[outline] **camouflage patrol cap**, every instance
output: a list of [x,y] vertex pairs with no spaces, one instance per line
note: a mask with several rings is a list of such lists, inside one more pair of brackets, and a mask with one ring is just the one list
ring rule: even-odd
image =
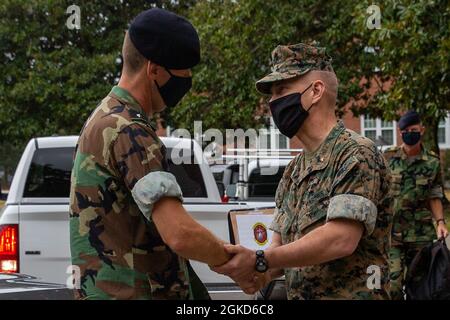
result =
[[314,43],[310,45],[302,43],[291,45],[280,45],[275,48],[272,53],[271,64],[271,73],[256,82],[256,89],[261,93],[266,94],[270,94],[271,85],[275,82],[296,77],[307,73],[312,70],[334,71],[331,64],[332,58],[326,54],[324,47],[318,47]]

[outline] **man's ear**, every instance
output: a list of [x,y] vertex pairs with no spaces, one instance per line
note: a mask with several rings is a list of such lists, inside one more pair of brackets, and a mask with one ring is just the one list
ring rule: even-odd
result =
[[316,103],[321,99],[323,95],[325,90],[325,86],[324,82],[320,80],[316,80],[313,84],[312,89],[313,96],[312,97],[312,104]]
[[421,129],[421,134],[423,135],[425,132],[426,131],[426,127],[424,126],[422,126]]
[[158,65],[150,61],[148,61],[146,68],[146,73],[149,78],[155,79],[157,75],[158,71]]

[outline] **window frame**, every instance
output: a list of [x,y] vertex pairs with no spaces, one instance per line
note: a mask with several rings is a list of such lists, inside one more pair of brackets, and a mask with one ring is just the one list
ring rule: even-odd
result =
[[445,142],[443,143],[438,143],[439,147],[441,150],[450,149],[450,113],[444,120],[444,125],[442,126],[441,127],[438,123],[438,128],[444,128],[444,134]]
[[[360,117],[361,135],[365,137],[366,137],[366,131],[375,131],[375,136],[377,140],[378,137],[382,137],[382,131],[385,130],[392,130],[393,134],[393,143],[391,144],[384,144],[381,146],[397,145],[397,123],[395,120],[391,121],[392,123],[392,127],[386,127],[382,126],[382,121],[387,121],[380,118],[378,118],[366,117],[365,115],[361,115]],[[366,127],[365,125],[365,121],[367,118],[375,120],[375,127]]]

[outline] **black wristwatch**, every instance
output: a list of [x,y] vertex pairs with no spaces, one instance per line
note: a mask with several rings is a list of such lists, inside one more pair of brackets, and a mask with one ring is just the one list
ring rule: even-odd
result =
[[441,219],[436,220],[436,226],[437,226],[440,224],[438,223],[442,221],[444,224],[445,225],[446,224],[445,219],[441,218]]
[[264,251],[262,250],[257,250],[256,253],[256,261],[255,268],[257,272],[263,273],[267,271],[268,269],[268,264],[266,258],[265,260]]

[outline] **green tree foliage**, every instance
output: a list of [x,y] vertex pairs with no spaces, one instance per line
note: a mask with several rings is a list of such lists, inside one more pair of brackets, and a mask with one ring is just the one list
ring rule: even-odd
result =
[[0,46],[2,50],[0,65],[3,76],[0,85],[0,140],[22,142],[34,136],[58,134],[75,134],[79,131],[84,120],[99,100],[107,93],[120,70],[116,60],[119,55],[124,32],[127,28],[127,22],[143,8],[150,6],[147,1],[133,1],[133,7],[130,3],[81,1],[77,3],[81,9],[81,30],[69,30],[66,25],[66,21],[69,17],[65,9],[74,2],[56,0],[50,1],[44,0],[22,1],[5,0],[0,3]]
[[4,188],[8,188],[11,179],[13,175],[18,161],[23,151],[23,146],[20,144],[13,144],[8,142],[0,143],[0,153],[1,157],[0,164],[0,186]]
[[[195,73],[194,90],[181,104],[170,112],[175,125],[191,128],[194,120],[203,119],[205,127],[231,128],[236,127],[246,128],[260,125],[264,122],[254,113],[261,101],[254,88],[254,82],[268,72],[270,53],[276,45],[315,40],[327,48],[334,61],[333,65],[340,81],[338,110],[341,115],[346,103],[351,102],[351,109],[356,115],[365,114],[390,120],[397,119],[399,112],[414,108],[422,114],[428,127],[426,142],[432,149],[437,149],[437,123],[446,113],[449,108],[449,92],[450,1],[442,0],[433,1],[391,0],[375,3],[368,1],[274,1],[254,0],[248,1],[199,1],[190,11],[189,16],[200,32],[203,58]],[[378,4],[381,10],[381,29],[368,29],[366,22],[370,15],[366,9],[373,4]],[[379,90],[374,96],[369,89],[371,85]],[[366,80],[362,88],[360,80]]]
[[[369,105],[365,112],[391,119],[398,119],[398,113],[410,109],[415,109],[420,113],[427,128],[426,144],[437,152],[437,127],[438,121],[447,115],[450,105],[450,2],[446,0],[425,1],[407,0],[402,1],[394,0],[387,0],[380,3],[382,17],[381,24],[381,29],[365,30],[357,36],[370,47],[375,48],[374,63],[380,70],[370,76],[377,76],[384,81],[392,80],[392,85],[379,92],[374,98],[369,100]],[[369,6],[372,1],[364,1],[357,5],[361,8]],[[356,24],[362,24],[361,16],[355,15]]]
[[[422,0],[388,0],[378,3],[381,9],[381,29],[367,29],[366,22],[369,15],[366,11],[373,1],[303,0],[286,0],[276,1],[252,0],[124,1],[78,1],[81,11],[81,30],[69,30],[66,26],[67,15],[66,8],[74,2],[59,0],[2,0],[0,4],[0,46],[2,50],[0,65],[3,76],[0,82],[0,140],[20,145],[32,137],[56,134],[77,134],[86,118],[101,98],[105,96],[120,74],[119,56],[124,33],[130,20],[139,12],[155,5],[169,8],[188,17],[198,29],[202,45],[202,62],[194,70],[194,88],[177,107],[165,112],[171,126],[192,129],[194,120],[204,120],[203,128],[245,128],[262,126],[266,121],[256,109],[266,104],[254,88],[254,82],[268,72],[270,54],[276,45],[316,41],[327,48],[340,81],[339,114],[346,102],[353,101],[352,108],[356,115],[362,113],[394,120],[400,110],[415,108],[425,117],[428,127],[427,144],[436,146],[436,122],[449,108],[449,91],[450,3],[445,0],[426,1]],[[388,81],[392,84],[388,90],[381,90],[374,97],[365,94],[367,88],[360,85],[362,79],[381,84]],[[355,102],[359,99],[365,100],[369,107],[363,109]],[[375,48],[375,53],[368,53],[366,48]]]
[[[1,0],[0,5],[0,68],[2,75],[0,82],[0,150],[9,149],[4,144],[11,143],[23,148],[25,143],[32,137],[39,136],[78,134],[85,120],[98,103],[109,91],[119,75],[121,66],[120,54],[124,33],[133,17],[142,11],[155,5],[168,7],[184,12],[192,1],[180,1],[178,5],[170,1],[127,0],[101,1],[75,0],[81,11],[81,29],[70,30],[65,24],[70,15],[66,11],[73,1],[55,0]],[[9,167],[10,162],[18,162],[16,153],[1,153],[0,158],[0,168]]]
[[[190,11],[190,18],[199,31],[202,47],[202,62],[195,70],[194,87],[191,94],[172,110],[171,114],[174,124],[191,129],[194,120],[201,119],[205,127],[226,128],[248,128],[264,124],[264,119],[254,112],[263,101],[254,88],[255,81],[269,72],[270,53],[279,44],[290,44],[315,41],[327,47],[334,60],[334,66],[341,82],[340,107],[351,97],[362,91],[355,79],[355,72],[366,72],[372,57],[362,54],[365,44],[354,41],[356,29],[364,27],[352,25],[353,17],[350,13],[355,9],[352,1],[267,1],[261,0],[243,1],[224,0],[220,1],[199,1]],[[364,9],[360,14],[366,14]]]
[[140,12],[156,5],[163,6],[167,3],[169,8],[184,12],[192,1],[180,1],[177,6],[171,1],[126,0],[106,1],[75,1],[81,11],[81,29],[68,30],[66,22],[70,15],[65,11],[74,1],[52,0],[34,0],[30,1],[2,0],[0,5],[0,46],[2,53],[0,60],[0,68],[3,74],[0,85],[0,141],[23,142],[34,136],[58,134],[77,134],[86,118],[95,106],[109,91],[120,73],[120,53],[124,34],[132,18]]

